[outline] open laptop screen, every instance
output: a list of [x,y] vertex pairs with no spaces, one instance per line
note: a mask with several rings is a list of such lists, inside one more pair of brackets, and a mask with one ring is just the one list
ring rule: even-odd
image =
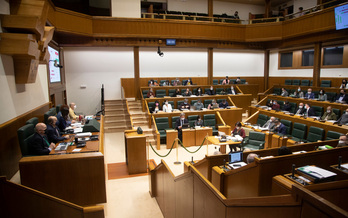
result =
[[229,161],[230,163],[234,163],[243,161],[243,152],[241,151],[237,151],[239,152],[233,152],[229,153]]

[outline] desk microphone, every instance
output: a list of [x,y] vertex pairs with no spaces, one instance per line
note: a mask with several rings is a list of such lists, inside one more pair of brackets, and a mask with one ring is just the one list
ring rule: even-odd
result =
[[342,156],[339,156],[338,165],[338,169],[341,169],[342,160]]
[[191,164],[194,164],[193,157],[192,155],[191,160]]
[[292,164],[292,178],[294,178],[295,172],[295,164]]

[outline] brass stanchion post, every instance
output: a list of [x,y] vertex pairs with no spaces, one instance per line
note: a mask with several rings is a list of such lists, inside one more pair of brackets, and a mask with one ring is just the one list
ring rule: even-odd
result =
[[208,133],[206,136],[206,140],[207,154],[205,155],[208,155],[208,135],[209,137]]
[[175,160],[174,164],[181,164],[181,163],[178,159],[178,147],[179,149],[178,142],[178,138],[175,139],[176,149],[176,162]]

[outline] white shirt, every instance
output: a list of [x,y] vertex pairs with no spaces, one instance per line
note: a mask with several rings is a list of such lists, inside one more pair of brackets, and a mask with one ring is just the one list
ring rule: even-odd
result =
[[168,103],[168,105],[164,104],[163,107],[163,112],[172,112],[172,108],[171,104]]

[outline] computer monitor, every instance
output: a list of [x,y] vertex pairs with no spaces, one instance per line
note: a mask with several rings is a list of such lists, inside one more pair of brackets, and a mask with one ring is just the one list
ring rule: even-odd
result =
[[229,153],[229,162],[231,163],[242,162],[243,160],[243,152],[241,151],[236,151],[238,152],[233,152]]

